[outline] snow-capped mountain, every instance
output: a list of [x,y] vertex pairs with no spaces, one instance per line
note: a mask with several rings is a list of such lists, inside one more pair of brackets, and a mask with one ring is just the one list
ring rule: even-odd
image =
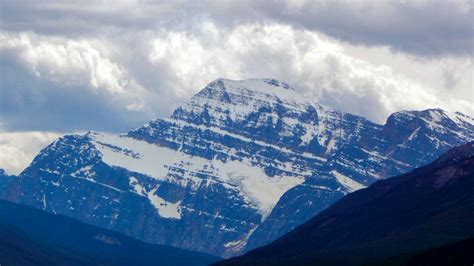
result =
[[364,187],[380,179],[406,172],[418,166],[428,163],[453,146],[474,140],[474,119],[459,113],[450,113],[437,109],[421,111],[406,111],[392,114],[385,125],[380,125],[363,118],[323,106],[300,95],[288,84],[272,79],[255,79],[240,81],[218,79],[204,88],[187,103],[176,109],[169,118],[155,120],[124,135],[113,135],[95,132],[79,135],[64,136],[42,150],[29,167],[7,186],[6,199],[79,219],[88,223],[118,231],[149,242],[206,252],[222,256],[228,256],[266,244],[304,222],[346,194]]

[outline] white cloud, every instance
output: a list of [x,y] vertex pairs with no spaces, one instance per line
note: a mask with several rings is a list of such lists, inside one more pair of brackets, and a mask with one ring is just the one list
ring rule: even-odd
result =
[[[357,54],[356,49],[346,44],[341,44],[321,34],[280,24],[243,24],[231,29],[219,29],[213,24],[206,20],[193,32],[173,31],[162,32],[150,40],[151,48],[148,58],[153,65],[168,69],[172,74],[166,77],[171,87],[183,97],[189,97],[208,82],[218,77],[241,79],[253,77],[274,77],[294,83],[304,88],[304,93],[326,104],[367,117],[378,122],[382,123],[390,113],[403,109],[420,109],[436,107],[473,114],[474,110],[465,97],[469,90],[456,97],[446,98],[446,94],[438,94],[443,86],[429,87],[434,83],[417,80],[415,76],[406,77],[403,70],[397,69],[398,64],[390,64],[390,60],[401,56],[385,49],[383,54],[387,64],[381,62],[373,63],[369,60],[358,58],[350,54]],[[420,63],[405,56],[400,65],[415,65],[419,71],[434,61]],[[468,71],[456,79],[464,79],[468,82],[462,85],[470,89],[471,79]],[[433,75],[444,68],[445,63],[438,63],[432,70]],[[470,70],[471,65],[462,65],[458,68]],[[425,79],[430,81],[433,76],[427,75]]]
[[85,86],[97,89],[104,89],[111,93],[123,93],[127,84],[123,67],[120,66],[108,59],[87,40],[76,40],[57,37],[45,37],[30,33],[10,34],[4,32],[0,34],[0,53],[17,55],[16,59],[27,69],[39,77],[70,86]]
[[[192,26],[166,30],[128,32],[116,37],[74,39],[54,36],[43,36],[32,33],[0,33],[0,56],[9,56],[39,78],[56,82],[59,90],[72,87],[95,91],[105,105],[110,105],[118,116],[131,111],[140,120],[167,115],[180,103],[186,100],[212,80],[221,77],[233,79],[243,79],[255,77],[270,77],[285,80],[301,88],[303,92],[325,104],[350,112],[364,116],[381,123],[390,113],[403,109],[420,109],[436,107],[473,114],[474,108],[470,102],[472,98],[472,67],[471,58],[418,59],[392,51],[386,48],[361,47],[339,42],[323,34],[282,24],[271,23],[265,24],[256,23],[240,24],[232,28],[220,27],[210,19],[198,19]],[[102,124],[108,121],[96,121]]]
[[59,134],[50,132],[0,132],[0,168],[2,168],[9,174],[17,175],[28,166],[41,149],[45,147],[55,139],[60,136]]

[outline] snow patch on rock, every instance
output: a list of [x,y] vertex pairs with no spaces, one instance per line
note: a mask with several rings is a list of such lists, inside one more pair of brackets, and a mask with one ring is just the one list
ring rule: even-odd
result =
[[[186,172],[185,179],[192,184],[198,185],[203,181],[194,174],[202,172],[210,173],[218,181],[239,189],[241,195],[259,210],[263,217],[267,216],[285,192],[304,181],[304,177],[294,176],[278,176],[268,177],[262,168],[252,165],[248,159],[223,162],[216,159],[210,160],[190,155],[129,137],[112,135],[100,133],[90,133],[94,144],[101,153],[103,162],[109,165],[120,167],[164,181],[170,181],[167,176],[170,167],[178,167],[185,168]],[[130,179],[129,182],[135,190],[141,191],[142,189],[134,179]],[[155,202],[160,202],[155,197]]]
[[150,201],[150,202],[156,209],[157,210],[159,215],[164,218],[175,219],[181,219],[181,215],[180,208],[181,201],[175,202],[177,203],[172,203],[167,201],[155,194],[158,188],[158,186],[147,193],[147,196]]
[[360,189],[365,188],[366,186],[357,182],[350,178],[336,171],[331,171],[332,174],[336,177],[337,181],[347,189],[348,189],[348,192],[353,192]]

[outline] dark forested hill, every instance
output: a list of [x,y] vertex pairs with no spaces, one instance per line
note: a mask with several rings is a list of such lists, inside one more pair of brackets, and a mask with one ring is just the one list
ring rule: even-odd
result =
[[0,201],[0,265],[116,265],[207,265],[220,259],[203,253],[189,251],[165,246],[148,244],[119,234],[108,230],[88,225],[67,217],[52,214],[25,206],[1,200]]

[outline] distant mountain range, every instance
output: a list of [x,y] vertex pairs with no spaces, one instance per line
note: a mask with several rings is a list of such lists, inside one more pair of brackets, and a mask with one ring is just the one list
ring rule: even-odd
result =
[[229,260],[218,265],[471,265],[474,261],[474,197],[474,141],[451,150],[432,163],[403,175],[376,182],[371,186],[348,195],[307,222],[270,244],[252,251],[240,257]]
[[185,266],[192,265],[207,265],[220,259],[207,254],[170,247],[148,244],[119,234],[108,230],[85,224],[73,219],[59,215],[55,215],[33,208],[5,201],[0,199],[0,248],[0,265],[7,265],[128,265],[181,265]]
[[384,125],[374,123],[362,117],[342,112],[307,99],[286,83],[272,79],[255,79],[240,81],[219,79],[212,82],[179,108],[168,118],[154,120],[123,135],[92,132],[82,135],[68,135],[60,138],[42,150],[28,167],[17,177],[1,177],[0,194],[4,199],[74,218],[86,223],[113,230],[144,241],[210,253],[218,256],[229,257],[269,243],[303,223],[349,193],[365,187],[379,180],[404,173],[432,161],[452,147],[474,140],[474,119],[460,113],[452,113],[437,109],[398,112],[390,115]]

